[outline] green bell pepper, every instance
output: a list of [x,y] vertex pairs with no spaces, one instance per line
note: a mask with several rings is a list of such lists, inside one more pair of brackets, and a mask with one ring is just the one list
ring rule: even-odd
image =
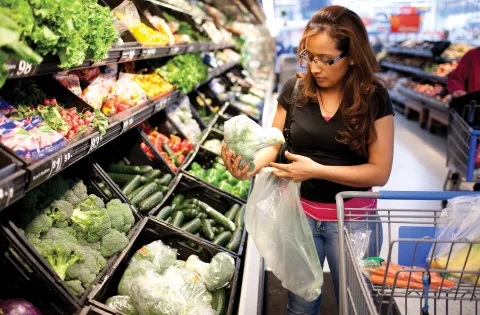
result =
[[229,193],[232,193],[232,188],[227,182],[224,181],[220,182],[220,183],[218,187],[223,190]]
[[226,170],[225,166],[219,163],[215,162],[213,165],[213,168],[217,170],[217,171],[226,172]]
[[195,162],[193,162],[191,166],[191,170],[195,171],[200,170],[202,170],[203,169],[201,165],[199,163]]
[[227,177],[226,179],[229,185],[234,186],[235,186],[240,183],[239,180],[238,180],[235,178],[229,173],[227,173]]

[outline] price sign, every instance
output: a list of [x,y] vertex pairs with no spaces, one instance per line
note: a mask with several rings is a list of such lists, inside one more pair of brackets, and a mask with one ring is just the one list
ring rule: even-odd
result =
[[180,47],[176,46],[175,46],[171,48],[169,54],[174,55],[178,54],[180,50]]
[[9,59],[8,59],[6,64],[8,71],[8,77],[14,77],[16,73],[17,63],[15,60]]
[[166,97],[161,99],[157,102],[156,102],[154,110],[155,113],[165,108],[167,105],[169,101],[169,97]]
[[13,199],[14,193],[15,192],[11,181],[9,181],[5,183],[0,187],[0,206],[2,209],[8,206]]
[[17,63],[17,64],[14,72],[12,76],[19,77],[25,77],[34,75],[36,73],[38,66],[30,63],[23,60],[22,60]]
[[127,49],[122,51],[122,54],[120,58],[120,62],[125,62],[133,60],[135,56],[135,49]]
[[122,122],[122,129],[121,133],[123,133],[127,131],[129,129],[130,129],[134,122],[134,118],[132,117],[127,119]]
[[142,59],[146,59],[151,58],[156,55],[157,49],[155,48],[144,48],[146,49],[142,49],[141,56]]
[[91,138],[90,147],[88,153],[90,153],[96,149],[97,148],[98,148],[100,143],[102,139],[102,136],[99,134]]

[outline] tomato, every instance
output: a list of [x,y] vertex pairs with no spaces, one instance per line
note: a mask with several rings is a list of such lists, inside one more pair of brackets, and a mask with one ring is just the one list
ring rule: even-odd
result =
[[181,155],[177,157],[179,164],[182,164],[185,160],[185,156],[183,155]]

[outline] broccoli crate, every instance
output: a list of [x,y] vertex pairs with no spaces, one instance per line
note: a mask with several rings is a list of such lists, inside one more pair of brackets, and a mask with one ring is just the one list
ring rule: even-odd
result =
[[109,271],[121,252],[129,243],[137,228],[140,218],[131,206],[121,201],[109,182],[87,158],[75,164],[30,192],[22,199],[7,209],[2,217],[0,226],[3,243],[1,264],[6,267],[0,269],[2,279],[15,278],[19,279],[5,282],[1,290],[5,291],[3,296],[25,296],[35,304],[45,309],[44,314],[72,314],[85,304],[90,290],[101,282]]
[[[111,297],[119,294],[118,289],[120,282],[125,271],[129,264],[130,260],[134,254],[138,254],[145,255],[149,250],[143,247],[155,241],[161,240],[164,244],[177,251],[177,259],[185,261],[192,255],[196,255],[202,261],[209,264],[214,256],[220,253],[226,253],[220,248],[216,247],[181,230],[173,229],[150,218],[145,218],[129,246],[126,249],[113,267],[114,272],[102,283],[91,291],[89,298],[89,303],[91,305],[114,314],[120,314],[105,304],[106,300]],[[230,315],[234,313],[234,308],[241,264],[240,257],[231,256],[234,260],[234,271],[232,279],[226,288],[226,299],[224,315]]]
[[246,203],[247,198],[252,187],[253,181],[243,181],[241,182],[234,178],[224,167],[222,158],[214,153],[202,147],[201,147],[195,156],[190,159],[183,167],[182,171],[185,172],[199,180],[215,190],[219,190],[230,195],[242,203]]
[[[192,236],[199,238],[217,248],[231,253],[238,256],[242,255],[246,237],[246,230],[243,226],[243,219],[234,217],[231,221],[236,225],[229,231],[228,224],[222,217],[218,218],[214,215],[212,216],[200,206],[196,205],[190,207],[187,201],[194,198],[212,208],[223,216],[236,204],[235,211],[237,214],[244,204],[225,193],[211,188],[206,184],[184,173],[179,176],[178,182],[172,194],[166,199],[157,212],[150,213],[155,219],[167,224],[173,228],[183,232],[189,231],[193,231]],[[202,219],[213,220],[214,222],[210,221],[212,228],[216,229],[213,240],[208,240],[206,234],[210,232],[204,229],[211,227],[204,227],[205,223]],[[226,241],[217,241],[218,245],[214,242],[221,233],[231,231],[229,238],[224,234]],[[236,237],[237,243],[234,247],[239,247],[234,250],[227,250],[226,245]],[[165,207],[172,207],[171,214],[172,222],[167,221],[168,217],[165,214]],[[174,222],[175,212],[179,212],[183,212],[183,220],[176,218],[182,222]],[[183,204],[181,204],[178,211],[175,211],[174,203],[178,203],[178,198],[182,199]],[[199,227],[185,227],[182,231],[182,226],[195,225],[200,220],[202,222]],[[237,225],[241,226],[242,230],[236,233]],[[238,220],[239,224],[235,224]]]

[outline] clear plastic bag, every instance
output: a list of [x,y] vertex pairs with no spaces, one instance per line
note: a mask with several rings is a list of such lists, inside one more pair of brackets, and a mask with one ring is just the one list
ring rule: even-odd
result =
[[188,306],[181,311],[179,315],[218,315],[218,314],[215,310],[210,307],[204,306],[196,306],[192,307]]
[[285,140],[281,131],[276,128],[271,128],[265,129],[243,114],[238,116],[234,117],[224,123],[225,142],[228,150],[232,150],[235,155],[241,155],[242,159],[239,166],[243,169],[246,164],[250,163],[250,167],[249,171],[253,171],[255,168],[255,164],[253,163],[255,156],[255,152],[265,147],[277,144],[283,144]]
[[[431,268],[440,269],[475,271],[480,270],[480,244],[460,243],[453,244],[448,241],[480,241],[480,230],[477,225],[480,219],[480,196],[465,196],[459,197],[449,200],[448,206],[442,211],[436,231],[435,239],[439,241],[446,241],[448,242],[438,242],[436,246],[432,246],[428,258],[432,257]],[[462,281],[475,283],[477,278],[477,274],[471,273],[464,273],[462,277]],[[457,278],[461,278],[461,273],[449,273],[449,275]],[[476,283],[480,285],[480,280]]]
[[177,256],[177,250],[170,247],[164,244],[160,239],[149,244],[145,245],[137,251],[131,259],[131,263],[141,260],[147,260],[151,262],[156,266],[159,273],[171,266],[175,264]]
[[118,293],[121,295],[130,295],[130,289],[132,285],[137,277],[143,277],[150,273],[157,273],[157,266],[152,262],[148,260],[138,260],[136,261],[130,262],[130,264],[125,271],[119,283],[118,288]]
[[272,172],[273,168],[264,168],[256,180],[254,188],[247,204],[245,216],[245,226],[250,235],[254,240],[258,249],[266,264],[281,282],[283,287],[309,301],[315,300],[321,293],[321,287],[323,283],[323,273],[315,246],[312,233],[302,206],[300,202],[299,186],[292,181],[276,177]]
[[195,255],[191,255],[187,260],[184,267],[188,270],[194,271],[200,275],[206,286],[209,291],[214,291],[229,285],[235,271],[234,260],[228,253],[219,253],[213,257],[210,263],[206,263],[202,261]]
[[107,299],[108,300],[104,303],[108,306],[125,314],[126,315],[138,315],[137,311],[133,305],[129,296],[116,295],[118,296],[113,296]]

